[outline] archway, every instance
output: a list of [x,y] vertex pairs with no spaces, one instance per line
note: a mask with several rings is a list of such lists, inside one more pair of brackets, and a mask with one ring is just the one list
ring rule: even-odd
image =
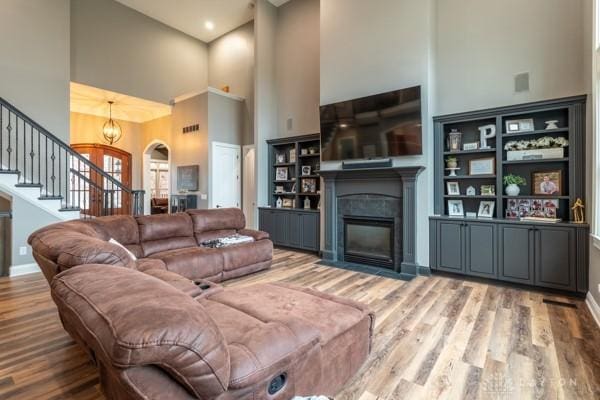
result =
[[[166,197],[168,204],[168,199],[171,192],[171,168],[172,152],[170,146],[162,140],[158,140],[156,139],[147,145],[143,152],[142,168],[143,172],[143,188],[145,192],[144,201],[144,214],[147,215],[151,213],[151,200],[153,196],[162,197]],[[154,193],[152,191],[152,180],[153,175],[152,170],[153,164],[161,164],[166,162],[167,166],[166,174],[164,174],[167,180],[167,188],[166,193],[162,192]],[[166,154],[166,161],[164,156],[156,160],[157,154]],[[160,167],[154,172],[160,175]]]

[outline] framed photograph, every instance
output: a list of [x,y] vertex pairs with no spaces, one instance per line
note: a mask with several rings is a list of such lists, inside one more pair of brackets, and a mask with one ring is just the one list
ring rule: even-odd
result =
[[289,151],[289,163],[295,163],[296,161],[296,150],[297,149],[293,148]]
[[505,122],[506,126],[506,133],[513,133],[533,131],[535,130],[534,125],[533,119],[530,118],[528,119],[508,120]]
[[469,160],[469,175],[491,175],[495,174],[495,160],[494,156],[489,158],[485,158],[479,159]]
[[530,208],[531,204],[530,200],[528,199],[520,199],[518,202],[518,204],[519,208],[524,207],[526,207],[528,209]]
[[507,209],[505,213],[505,217],[508,219],[518,219],[519,215],[517,210],[513,210]]
[[548,207],[544,209],[544,214],[545,218],[557,218],[557,213],[556,208],[552,207]]
[[275,180],[278,181],[283,181],[288,180],[288,168],[286,167],[277,167],[276,169],[276,173]]
[[508,199],[507,202],[507,209],[511,211],[518,211],[518,207],[519,209],[518,203],[516,199]]
[[543,200],[539,199],[534,199],[532,200],[531,201],[531,205],[530,209],[533,211],[538,211],[543,209]]
[[534,195],[544,195],[548,196],[555,195],[560,195],[562,187],[562,170],[554,170],[550,171],[533,172],[531,181],[533,186],[533,190],[532,191]]
[[519,207],[518,214],[518,215],[520,218],[529,217],[530,215],[530,211],[529,207]]
[[311,166],[302,166],[301,171],[302,176],[312,175],[311,174]]
[[280,194],[280,193],[284,193],[285,192],[284,188],[285,187],[281,185],[277,185],[276,187],[275,185],[275,193]]
[[481,185],[480,191],[481,189],[481,195],[492,196],[496,195],[495,190],[495,185]]
[[456,181],[451,181],[447,182],[447,194],[450,195],[460,195],[460,190],[459,183]]
[[177,190],[181,192],[194,191],[198,191],[199,185],[199,165],[192,165],[188,166],[177,166]]
[[276,155],[276,160],[277,164],[282,164],[286,162],[285,153],[280,153]]
[[448,200],[448,215],[451,216],[464,216],[463,200]]
[[544,208],[553,208],[558,209],[559,207],[559,201],[556,199],[545,199],[544,198],[543,203]]
[[493,201],[481,201],[480,204],[478,212],[478,217],[491,218],[493,217],[494,213],[495,202]]
[[477,142],[473,142],[469,143],[464,143],[463,146],[463,150],[467,151],[470,150],[477,150],[479,147],[479,143]]
[[284,198],[282,203],[282,207],[285,208],[293,208],[293,199],[289,198]]
[[304,178],[306,179],[302,179],[302,181],[301,192],[306,193],[315,193],[316,191],[316,179],[312,178],[307,178],[309,179]]

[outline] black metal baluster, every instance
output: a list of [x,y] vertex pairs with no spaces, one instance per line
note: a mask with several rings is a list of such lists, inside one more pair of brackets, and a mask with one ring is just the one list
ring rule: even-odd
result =
[[51,174],[52,190],[52,194],[53,198],[56,194],[55,189],[55,178],[56,180],[55,171],[55,158],[56,160],[55,153],[55,148],[54,150],[55,144],[53,140],[52,142],[52,153],[51,157],[52,165],[51,170],[52,176]]
[[3,108],[1,104],[0,107],[0,169],[4,170],[3,159],[3,138],[4,134],[3,115]]
[[8,170],[11,170],[12,161],[11,154],[12,150],[11,145],[11,134],[13,127],[12,129],[11,113],[9,109],[8,119],[9,119],[7,128],[8,136],[8,145],[7,149],[8,157]]
[[27,173],[26,164],[27,164],[25,155],[26,151],[25,148],[26,150],[27,140],[26,142],[27,137],[26,126],[27,126],[25,121],[23,119],[23,135],[24,139],[23,148],[23,169],[22,173],[23,179],[23,183],[26,183],[27,179]]
[[[16,126],[15,133],[16,133],[15,138],[15,168],[18,172],[19,168],[18,158],[19,148],[19,120],[17,115],[15,115],[15,128]],[[18,180],[20,183],[21,174],[18,174],[19,178]]]
[[37,130],[38,141],[38,183],[41,184],[41,151],[40,153],[41,147],[41,143],[40,145],[41,139],[41,135],[39,130]]
[[58,145],[58,195],[61,196],[62,192],[62,179],[61,166],[62,162],[61,155],[61,149],[62,149],[60,145]]
[[47,196],[51,193],[49,191],[48,178],[48,138],[49,137],[45,136],[45,147],[44,151],[45,157],[45,190]]
[[34,164],[34,159],[35,153],[33,149],[34,148],[34,144],[33,137],[34,139],[33,132],[33,126],[31,126],[30,133],[30,154],[29,152],[31,164],[31,183],[35,183]]

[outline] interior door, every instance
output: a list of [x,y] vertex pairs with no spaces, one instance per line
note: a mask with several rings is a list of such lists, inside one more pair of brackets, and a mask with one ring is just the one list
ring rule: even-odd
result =
[[214,208],[237,207],[241,207],[241,179],[240,175],[241,165],[241,149],[239,145],[235,145],[224,143],[213,142],[211,158],[211,196],[210,207]]

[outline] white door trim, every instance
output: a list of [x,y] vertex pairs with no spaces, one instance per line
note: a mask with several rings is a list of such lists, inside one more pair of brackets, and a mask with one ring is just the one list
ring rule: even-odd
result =
[[[238,159],[240,175],[242,162],[241,158],[242,152],[242,146],[234,144],[216,141],[212,141],[211,144],[209,154],[209,179],[208,208],[215,208],[213,194],[215,191],[213,186],[215,182],[213,178],[214,171],[213,164],[213,154],[217,146],[230,148],[238,150],[240,154],[240,159]],[[240,187],[238,191],[238,202],[240,205],[242,204],[241,199],[242,188],[241,187],[241,176],[239,180],[240,184]]]
[[[244,212],[246,219],[246,226],[255,229],[257,226],[256,191],[256,147],[253,143],[252,145],[242,145],[242,174],[243,178],[242,183],[242,209]],[[246,182],[247,178],[246,163],[245,159],[247,153],[252,150],[254,150],[254,162],[252,166],[253,174],[253,183],[252,181],[254,195],[250,198],[246,198],[248,187],[247,189],[248,182]],[[251,214],[248,213],[248,209],[252,210]]]

